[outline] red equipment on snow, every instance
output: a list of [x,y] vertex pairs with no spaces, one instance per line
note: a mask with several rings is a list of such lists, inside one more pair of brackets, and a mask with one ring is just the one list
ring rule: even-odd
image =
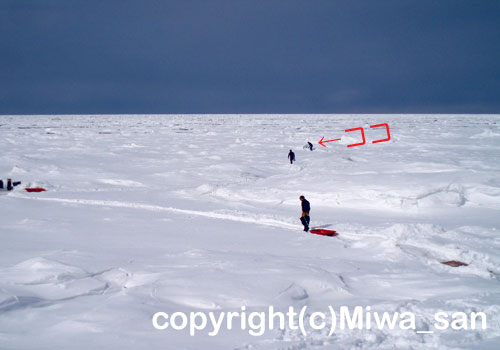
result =
[[41,192],[46,191],[46,189],[38,187],[36,188],[26,188],[24,189],[28,192]]
[[313,234],[316,234],[326,236],[338,236],[338,234],[337,232],[333,230],[319,229],[311,229],[309,232]]

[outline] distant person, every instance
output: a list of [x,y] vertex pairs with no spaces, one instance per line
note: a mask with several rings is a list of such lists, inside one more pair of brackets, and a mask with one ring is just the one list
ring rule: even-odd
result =
[[295,155],[293,151],[291,150],[290,149],[288,156],[289,161],[290,159],[290,164],[294,164],[293,163],[295,160]]
[[308,141],[308,143],[307,141],[310,151],[313,151],[313,144]]
[[310,209],[310,205],[309,200],[308,202],[302,194],[299,198],[301,201],[302,214],[300,219],[302,224],[304,225],[304,231],[307,232],[309,231],[310,216],[309,215]]

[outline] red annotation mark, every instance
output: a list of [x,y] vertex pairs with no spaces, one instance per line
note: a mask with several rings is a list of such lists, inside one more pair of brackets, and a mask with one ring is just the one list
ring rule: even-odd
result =
[[362,131],[361,132],[363,142],[352,144],[346,146],[348,147],[353,147],[363,145],[365,144],[365,138],[364,131],[362,127],[357,127],[359,128],[354,128],[345,130],[345,132],[350,132],[358,130]]
[[391,138],[390,137],[389,127],[387,123],[382,123],[384,124],[371,125],[370,128],[385,127],[386,129],[387,134],[387,138],[379,140],[373,141],[372,142],[372,143],[376,143],[390,141]]
[[[389,127],[387,123],[381,123],[383,124],[370,125],[370,128],[386,127],[387,137],[383,139],[372,141],[372,143],[377,143],[390,141],[391,138],[390,135]],[[352,147],[364,145],[366,142],[365,138],[364,129],[361,127],[356,127],[358,128],[346,129],[345,132],[351,132],[359,130],[361,131],[362,141],[362,142],[347,145],[347,147]],[[324,147],[326,147],[324,143],[336,141],[342,140],[340,139],[324,140],[323,136],[322,138],[318,143]]]
[[342,140],[340,138],[336,139],[328,140],[324,140],[324,137],[322,137],[322,138],[318,143],[324,147],[327,147],[323,144],[329,142],[330,142]]

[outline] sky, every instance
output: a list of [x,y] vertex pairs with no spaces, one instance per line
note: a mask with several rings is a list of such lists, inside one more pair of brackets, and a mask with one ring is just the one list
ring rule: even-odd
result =
[[0,114],[85,114],[312,113],[500,113],[500,1],[426,0],[326,0],[166,0],[162,1],[98,0],[0,0]]

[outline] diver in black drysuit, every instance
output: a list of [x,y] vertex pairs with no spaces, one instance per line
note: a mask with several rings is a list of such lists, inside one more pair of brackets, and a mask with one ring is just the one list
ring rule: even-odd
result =
[[290,164],[293,164],[293,161],[295,161],[295,155],[293,151],[291,150],[290,150],[288,155],[289,161],[290,159]]

